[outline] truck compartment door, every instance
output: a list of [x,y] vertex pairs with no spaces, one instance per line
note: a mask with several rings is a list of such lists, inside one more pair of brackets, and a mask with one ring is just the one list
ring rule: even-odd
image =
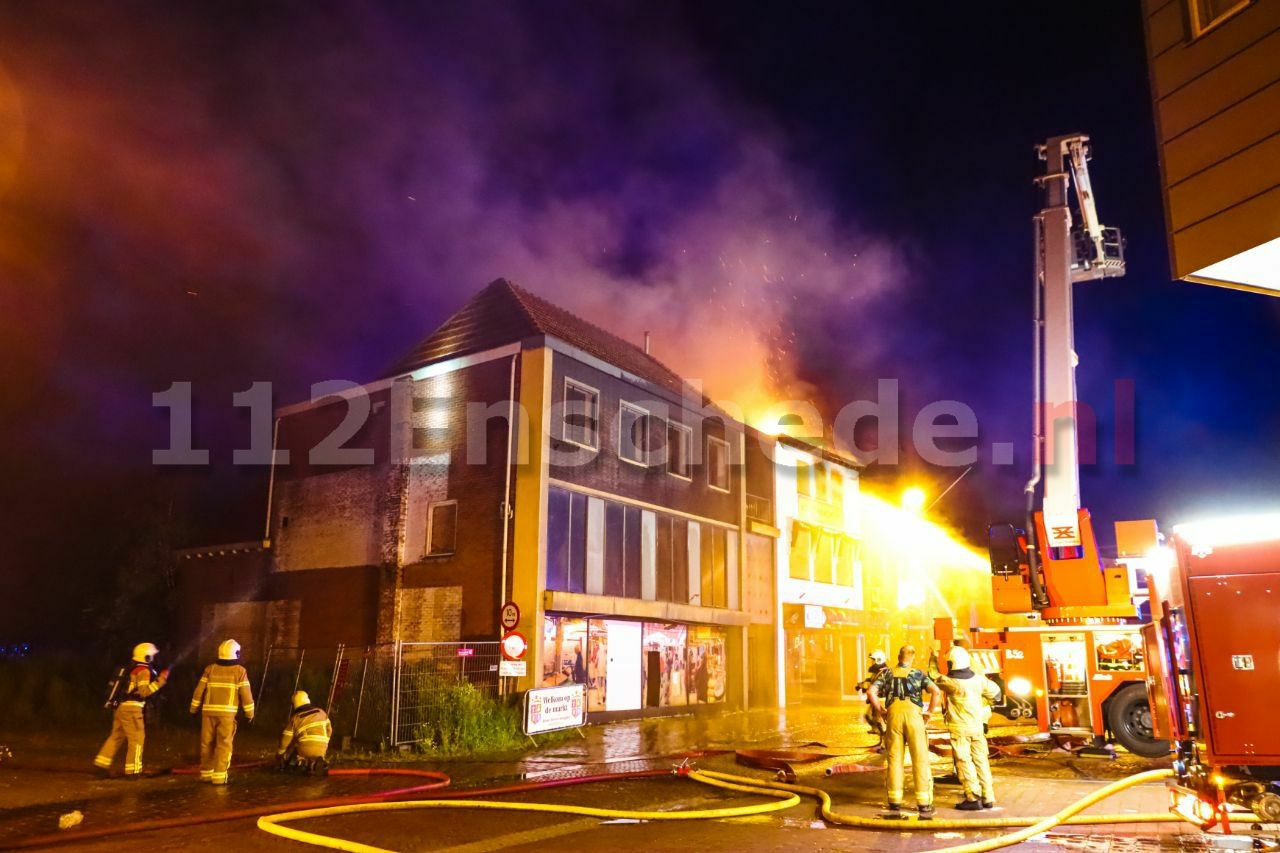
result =
[[1189,582],[1194,638],[1198,646],[1197,665],[1200,683],[1202,727],[1209,736],[1210,757],[1214,762],[1232,764],[1273,764],[1280,760],[1280,727],[1275,724],[1274,701],[1280,682],[1280,621],[1275,617],[1280,610],[1280,573],[1191,578]]

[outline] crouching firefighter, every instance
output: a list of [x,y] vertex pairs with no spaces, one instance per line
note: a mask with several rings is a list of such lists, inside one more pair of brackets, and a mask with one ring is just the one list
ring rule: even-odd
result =
[[332,733],[332,726],[326,711],[311,702],[309,695],[303,691],[298,691],[292,697],[293,710],[286,724],[277,753],[278,768],[282,770],[295,770],[313,775],[326,775],[328,767],[326,755]]
[[113,709],[112,729],[93,762],[101,776],[108,775],[116,754],[123,744],[126,748],[124,769],[125,779],[138,779],[142,773],[145,736],[144,710],[147,700],[166,684],[170,672],[167,668],[157,674],[153,664],[158,654],[158,648],[150,643],[142,643],[134,647],[131,660],[127,665],[120,667],[111,683],[105,707]]

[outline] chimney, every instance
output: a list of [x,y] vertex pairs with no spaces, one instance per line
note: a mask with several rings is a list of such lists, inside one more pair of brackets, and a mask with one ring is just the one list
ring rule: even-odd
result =
[[644,331],[644,342],[643,349],[645,354],[648,355],[650,352],[650,346],[651,336],[649,331]]

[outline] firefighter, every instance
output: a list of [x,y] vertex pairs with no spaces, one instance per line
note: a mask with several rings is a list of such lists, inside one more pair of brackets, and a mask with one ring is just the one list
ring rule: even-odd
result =
[[869,699],[872,706],[886,721],[886,785],[888,812],[895,814],[901,813],[904,784],[904,745],[911,757],[918,815],[921,820],[931,819],[934,813],[931,769],[926,729],[927,720],[936,710],[941,695],[937,686],[927,674],[914,666],[915,648],[908,644],[899,649],[897,666],[884,670],[871,685]]
[[[865,692],[869,690],[871,683],[875,681],[881,673],[888,669],[885,652],[877,649],[870,654],[871,665],[868,669],[868,679],[859,686]],[[868,704],[865,719],[871,732],[876,734],[880,740],[874,750],[883,751],[885,726],[883,717],[875,711],[874,707]]]
[[230,638],[219,645],[217,662],[206,667],[195,690],[190,706],[191,714],[203,710],[200,740],[201,768],[199,780],[217,785],[226,784],[232,755],[237,713],[242,707],[248,723],[253,723],[255,707],[246,669],[240,663],[241,644]]
[[311,775],[325,775],[327,771],[326,753],[332,734],[332,726],[326,711],[311,702],[309,695],[304,691],[297,691],[292,698],[293,710],[286,724],[277,753],[277,761],[280,769],[303,769]]
[[107,707],[114,707],[111,732],[93,762],[101,776],[107,776],[121,745],[126,745],[124,779],[135,780],[141,776],[143,767],[142,757],[145,739],[144,710],[147,700],[165,685],[171,671],[167,668],[157,674],[153,665],[159,649],[152,643],[141,643],[134,647],[130,663],[120,669],[107,700]]
[[966,811],[994,808],[994,791],[988,759],[988,747],[984,731],[988,703],[997,700],[1000,692],[996,684],[971,668],[971,656],[964,647],[954,646],[948,652],[949,673],[938,680],[938,685],[947,696],[946,721],[956,765],[957,774],[964,791],[964,799],[954,807]]

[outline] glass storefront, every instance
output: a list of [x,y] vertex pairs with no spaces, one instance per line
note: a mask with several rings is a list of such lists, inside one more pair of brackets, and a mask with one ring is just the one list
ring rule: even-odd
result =
[[727,689],[726,645],[725,630],[708,626],[579,617],[550,614],[544,617],[542,687],[574,682],[587,684],[588,712],[639,710],[643,708],[681,707],[725,701]]

